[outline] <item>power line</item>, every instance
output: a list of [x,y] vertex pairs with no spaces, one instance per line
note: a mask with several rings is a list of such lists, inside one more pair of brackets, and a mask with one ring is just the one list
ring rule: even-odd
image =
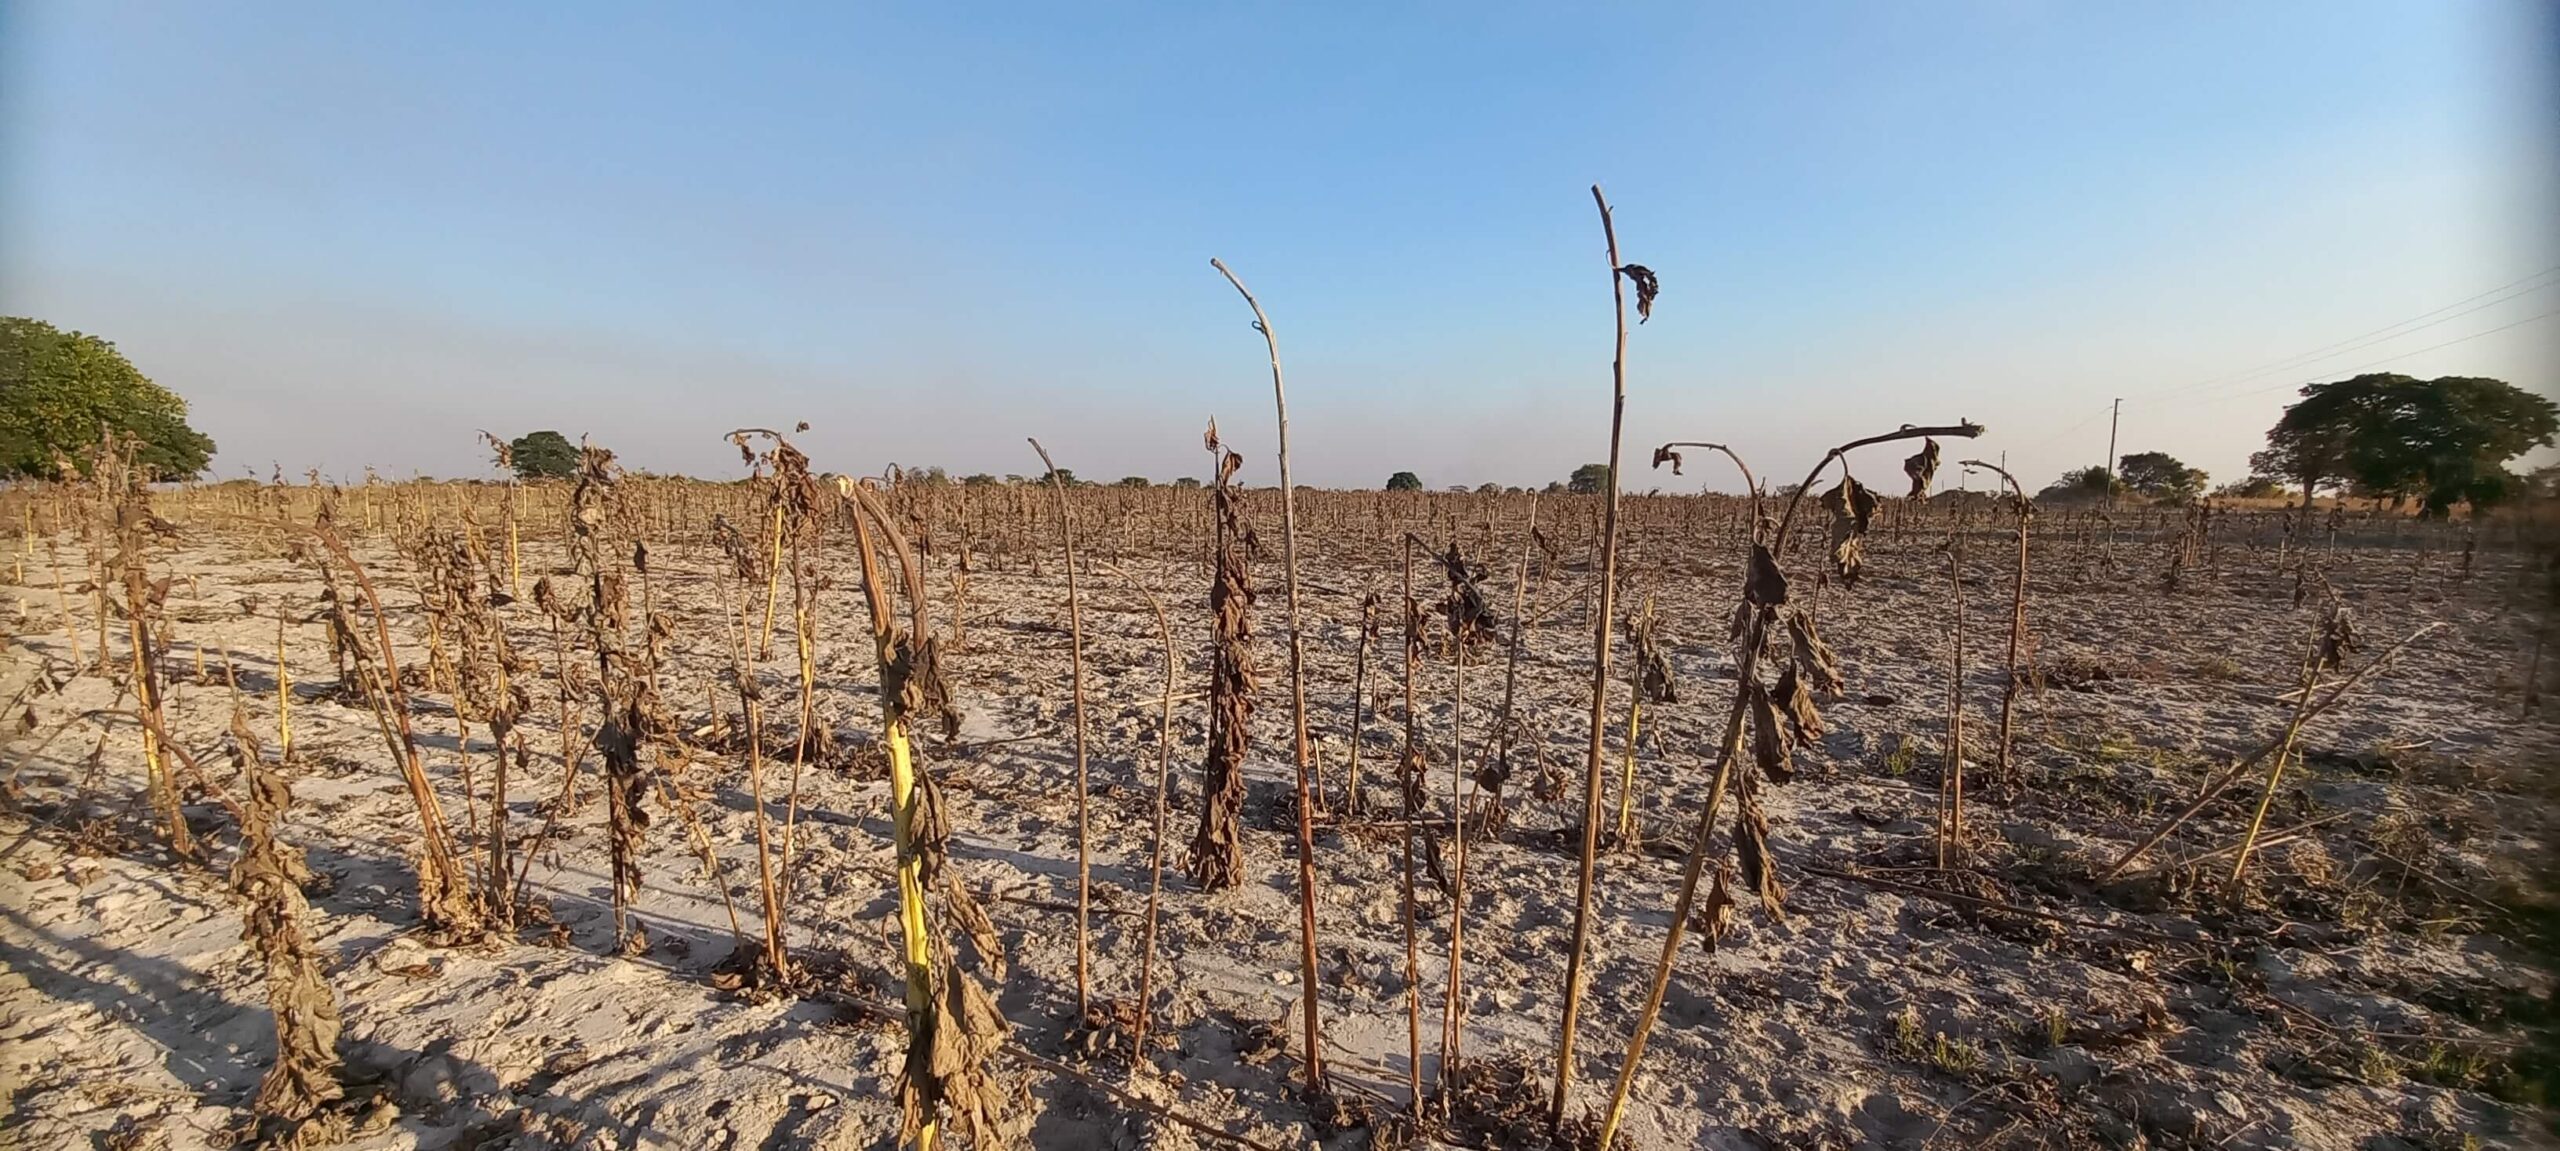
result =
[[[2373,367],[2478,339],[2560,315],[2560,308],[2554,308],[2510,323],[2425,347],[2399,353],[2329,374],[2354,374]],[[2299,386],[2318,381],[2313,380],[2296,380],[2230,394],[2202,402],[2217,403]]]
[[2196,390],[2252,380],[2268,374],[2338,356],[2430,328],[2560,283],[2560,279],[2543,282],[2560,271],[2560,264],[2554,266],[2408,319],[2299,354],[2253,368],[2174,387],[2142,398],[2137,402],[2152,403]]

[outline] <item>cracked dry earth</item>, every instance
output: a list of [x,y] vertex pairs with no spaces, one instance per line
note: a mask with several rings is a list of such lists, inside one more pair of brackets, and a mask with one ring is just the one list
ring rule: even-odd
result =
[[[2260,795],[2254,774],[2115,883],[2095,876],[2225,762],[2275,735],[2319,612],[2267,549],[2231,541],[2165,595],[2157,540],[2041,534],[2031,619],[2036,675],[2018,698],[2015,793],[1993,781],[2010,558],[2000,526],[1982,522],[1964,547],[1970,866],[1938,870],[1932,834],[1949,686],[1953,599],[1936,539],[1881,534],[1862,583],[1820,591],[1820,620],[1849,681],[1793,782],[1762,790],[1786,900],[1783,919],[1745,904],[1719,948],[1685,944],[1628,1113],[1632,1147],[2045,1146],[2392,1148],[2555,1145],[2536,1097],[2551,983],[2530,923],[2546,855],[2554,728],[2517,718],[2530,628],[2518,556],[2484,553],[2468,579],[2447,555],[2378,541],[2321,557],[2373,651],[2437,622],[2344,708],[2311,725],[2271,807],[2268,846],[2236,902],[2211,852],[2238,839]],[[311,570],[243,537],[195,531],[174,554],[172,734],[217,766],[237,686],[253,729],[273,731],[277,611],[295,684],[294,804],[283,830],[318,873],[307,925],[344,1007],[347,1071],[367,1098],[351,1147],[890,1147],[902,1036],[880,1020],[900,994],[874,673],[858,595],[838,585],[819,601],[818,702],[842,746],[803,774],[788,933],[796,951],[831,972],[825,994],[758,1002],[717,989],[730,918],[675,820],[651,829],[638,911],[653,944],[642,956],[612,957],[601,798],[583,782],[530,883],[558,928],[471,948],[430,947],[413,933],[415,815],[368,712],[337,699]],[[1205,739],[1206,577],[1195,558],[1104,556],[1174,607],[1181,668],[1154,1032],[1144,1075],[1073,1028],[1076,832],[1066,618],[1057,557],[982,556],[950,667],[966,722],[956,742],[924,748],[951,801],[954,867],[992,914],[1011,962],[999,999],[1022,1045],[1265,1146],[1367,1147],[1373,1131],[1320,1126],[1292,1090],[1299,972],[1284,620],[1276,557],[1257,567],[1260,686],[1245,812],[1247,883],[1209,895],[1182,878]],[[274,1050],[264,988],[220,875],[236,837],[209,796],[187,810],[214,845],[212,870],[176,864],[149,842],[137,738],[115,679],[72,667],[61,611],[94,636],[87,598],[28,565],[0,670],[11,806],[0,822],[0,1145],[29,1148],[222,1146]],[[1492,1148],[1550,1079],[1574,900],[1591,631],[1589,570],[1572,545],[1538,596],[1519,676],[1521,731],[1500,834],[1469,845],[1463,980],[1468,1065],[1488,1072],[1435,1141]],[[1622,601],[1654,596],[1681,700],[1648,708],[1634,768],[1640,841],[1601,856],[1574,1112],[1602,1105],[1656,958],[1733,680],[1724,629],[1740,574],[1735,540],[1631,538]],[[1148,870],[1161,665],[1152,616],[1124,580],[1097,565],[1086,582],[1096,996],[1131,998]],[[1383,1117],[1403,1108],[1408,1068],[1398,842],[1393,822],[1331,815],[1318,828],[1321,1005],[1328,1060],[1346,1098]],[[1306,683],[1324,790],[1338,809],[1354,741],[1365,791],[1384,810],[1403,724],[1394,558],[1381,543],[1314,540],[1306,563]],[[732,629],[717,555],[681,539],[652,551],[675,624],[668,695],[689,727],[709,723]],[[1032,1090],[1027,1142],[1040,1148],[1220,1146],[1079,1083],[1005,1062]],[[1453,740],[1475,750],[1501,702],[1500,647],[1472,655],[1463,710],[1436,636],[1415,685],[1431,802],[1445,829]],[[753,806],[739,765],[702,756],[690,781],[746,933],[757,932]],[[517,834],[541,824],[561,786],[552,674],[532,686],[532,762],[510,797]],[[1450,898],[1426,879],[1419,890],[1426,1083],[1434,1083]],[[458,826],[465,764],[444,697],[422,691],[418,726]],[[378,540],[358,550],[385,587],[402,644],[424,646],[411,569]],[[1467,533],[1497,612],[1510,619],[1518,525]],[[1351,695],[1362,592],[1389,603],[1356,736]],[[550,667],[551,636],[529,603],[501,608],[521,650]],[[762,674],[770,701],[797,691],[787,623]],[[1614,811],[1627,690],[1614,687],[1606,762]],[[525,579],[562,560],[536,548]]]

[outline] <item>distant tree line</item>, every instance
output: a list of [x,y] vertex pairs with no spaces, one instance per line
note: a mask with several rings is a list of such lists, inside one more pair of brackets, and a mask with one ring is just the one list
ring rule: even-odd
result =
[[[2495,378],[2452,376],[2423,380],[2390,372],[2306,385],[2267,435],[2267,447],[2251,456],[2248,477],[2210,489],[2217,497],[2270,498],[2298,493],[2306,505],[2323,489],[2405,505],[2414,500],[2423,516],[2442,516],[2459,503],[2482,509],[2525,495],[2560,496],[2560,469],[2546,467],[2520,477],[2507,464],[2560,436],[2560,404]],[[132,446],[138,464],[157,480],[191,479],[205,471],[216,445],[187,423],[187,402],[145,376],[107,340],[26,317],[0,317],[0,478],[55,478],[84,469],[103,431]],[[2049,498],[2129,496],[2179,503],[2205,495],[2210,476],[2161,451],[2122,454],[2112,465],[2068,471],[2040,494]],[[573,477],[579,465],[579,447],[556,429],[518,435],[499,454],[499,462],[527,481]],[[976,485],[1048,483],[1052,477],[974,473],[953,480],[942,467],[902,468],[906,483]],[[1596,494],[1610,482],[1608,465],[1590,462],[1541,490],[1550,493]],[[1417,473],[1397,470],[1384,483],[1388,491],[1425,491]],[[1155,486],[1148,477],[1129,474],[1112,485],[1134,490]],[[1492,493],[1522,490],[1486,483],[1452,490]],[[1053,478],[1072,486],[1093,486],[1060,468]],[[1197,489],[1201,481],[1184,476],[1170,486]]]

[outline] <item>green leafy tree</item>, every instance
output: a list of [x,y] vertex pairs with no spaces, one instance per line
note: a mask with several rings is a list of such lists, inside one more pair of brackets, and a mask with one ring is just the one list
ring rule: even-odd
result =
[[1606,464],[1592,463],[1575,468],[1566,482],[1567,491],[1577,494],[1595,494],[1600,492],[1609,479],[1609,471]]
[[1053,480],[1060,485],[1071,488],[1078,486],[1080,482],[1071,469],[1057,468],[1043,474],[1039,481],[1043,485],[1049,484]]
[[1151,487],[1151,481],[1143,476],[1132,475],[1124,477],[1116,482],[1116,486],[1123,488],[1138,489],[1143,489]]
[[1424,485],[1415,473],[1408,471],[1399,471],[1390,476],[1385,485],[1387,491],[1423,491]]
[[136,462],[158,481],[190,478],[204,470],[216,445],[186,423],[186,401],[144,376],[108,341],[76,331],[67,333],[28,317],[0,317],[0,475],[11,477],[57,477],[56,458],[68,458],[84,469],[103,429],[137,443]]
[[1171,486],[1177,489],[1198,489],[1203,485],[1198,478],[1186,476],[1177,478],[1171,482]]
[[580,462],[579,448],[556,430],[539,430],[519,437],[509,443],[509,451],[517,476],[526,480],[567,478],[576,475]]
[[2457,502],[2485,508],[2502,501],[2519,487],[2504,463],[2560,436],[2560,405],[2500,380],[2476,377],[2443,377],[2425,381],[2393,373],[2371,373],[2344,380],[2308,385],[2268,434],[2269,448],[2251,457],[2252,471],[2288,476],[2304,484],[2306,505],[2319,485],[2345,483],[2378,498],[2421,498],[2423,515],[2442,516]]
[[2119,474],[2127,490],[2150,498],[2176,502],[2192,500],[2203,491],[2208,475],[2203,470],[2190,467],[2166,453],[2152,451],[2125,455],[2119,461]]
[[960,482],[965,486],[995,486],[999,481],[994,475],[985,473],[975,473],[962,478]]

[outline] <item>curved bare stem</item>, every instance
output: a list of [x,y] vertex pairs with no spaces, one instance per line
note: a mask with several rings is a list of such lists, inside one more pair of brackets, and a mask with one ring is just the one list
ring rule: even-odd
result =
[[1791,497],[1782,515],[1777,533],[1770,545],[1773,554],[1783,554],[1783,544],[1800,501],[1818,480],[1823,470],[1835,459],[1845,460],[1847,453],[1861,447],[1915,438],[1936,437],[1976,438],[1984,432],[1984,426],[1961,420],[1957,425],[1928,427],[1905,426],[1895,431],[1855,440],[1832,449],[1810,471]]
[[1080,603],[1076,573],[1076,553],[1072,515],[1063,480],[1045,448],[1033,437],[1028,441],[1042,461],[1058,507],[1061,538],[1065,552],[1066,580],[1071,646],[1071,674],[1075,744],[1075,782],[1078,844],[1075,960],[1078,1018],[1091,1021],[1089,964],[1090,859],[1086,701]]
[[1290,471],[1289,436],[1284,380],[1275,333],[1259,303],[1239,277],[1215,257],[1210,263],[1238,291],[1254,314],[1256,330],[1263,335],[1269,355],[1277,417],[1277,445],[1283,519],[1283,558],[1286,571],[1287,611],[1292,707],[1292,751],[1296,775],[1297,837],[1301,919],[1301,983],[1303,994],[1305,1068],[1309,1090],[1320,1090],[1324,1084],[1318,990],[1313,829],[1308,724],[1305,694],[1293,482]]
[[1762,492],[1750,468],[1728,445],[1699,441],[1674,441],[1658,446],[1653,457],[1653,466],[1657,468],[1665,461],[1672,463],[1676,475],[1681,471],[1681,458],[1675,448],[1701,448],[1719,452],[1731,460],[1743,476],[1746,490],[1752,500],[1753,530],[1756,535],[1762,508]]
[[1582,845],[1579,852],[1576,909],[1566,972],[1555,1079],[1548,1117],[1550,1136],[1561,1130],[1574,1074],[1573,1053],[1591,925],[1603,788],[1611,643],[1614,622],[1620,498],[1619,469],[1626,395],[1625,357],[1628,337],[1624,280],[1612,212],[1601,187],[1595,183],[1591,190],[1603,227],[1614,305],[1615,347],[1612,365],[1613,399],[1600,552],[1586,763]]

